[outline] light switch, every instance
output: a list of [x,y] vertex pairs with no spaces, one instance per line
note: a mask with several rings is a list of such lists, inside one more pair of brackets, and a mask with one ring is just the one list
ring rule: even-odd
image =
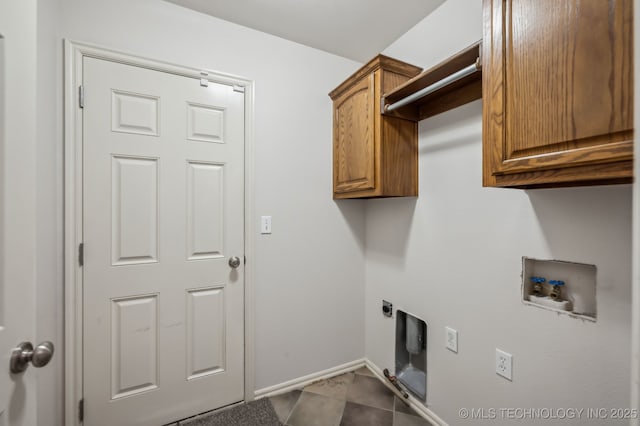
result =
[[458,351],[458,339],[457,332],[456,330],[449,327],[445,327],[446,335],[446,348],[455,353],[459,352]]
[[272,217],[270,216],[262,216],[261,219],[261,234],[271,234],[272,232]]

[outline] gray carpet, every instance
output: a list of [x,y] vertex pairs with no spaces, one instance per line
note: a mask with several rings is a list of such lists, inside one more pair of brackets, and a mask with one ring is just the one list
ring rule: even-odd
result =
[[179,422],[179,425],[190,426],[282,426],[275,412],[271,403],[266,397],[259,400],[237,406],[214,413],[200,416]]

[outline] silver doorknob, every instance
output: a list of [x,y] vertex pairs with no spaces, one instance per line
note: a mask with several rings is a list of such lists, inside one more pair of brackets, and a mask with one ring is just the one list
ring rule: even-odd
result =
[[235,256],[234,256],[230,258],[229,259],[228,263],[231,268],[235,268],[234,269],[239,267],[241,262],[240,261],[239,257]]
[[37,346],[34,351],[33,345],[29,342],[23,342],[13,349],[10,361],[10,367],[11,373],[16,374],[24,372],[28,367],[30,361],[34,367],[39,368],[47,365],[53,356],[54,350],[54,346],[50,341],[45,341]]

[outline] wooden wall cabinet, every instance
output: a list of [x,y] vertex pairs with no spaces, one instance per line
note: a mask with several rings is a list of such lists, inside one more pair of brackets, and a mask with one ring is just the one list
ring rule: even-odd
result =
[[514,187],[544,187],[621,183],[632,182],[633,140],[633,0],[483,0],[484,15],[483,68],[483,182],[485,186]]
[[421,69],[379,54],[329,94],[333,102],[333,199],[414,196],[418,196],[418,138],[416,122],[400,118],[381,116],[381,96],[420,73]]

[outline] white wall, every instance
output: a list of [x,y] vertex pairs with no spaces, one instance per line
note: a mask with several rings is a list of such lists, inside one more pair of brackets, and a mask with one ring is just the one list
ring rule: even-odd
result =
[[[394,321],[381,316],[381,299],[393,301],[395,309],[403,309],[423,317],[428,325],[428,367],[427,406],[449,424],[480,424],[478,420],[463,421],[458,415],[459,408],[573,407],[578,408],[629,407],[631,292],[631,185],[620,186],[539,190],[490,189],[481,187],[482,102],[477,101],[420,123],[420,190],[419,199],[379,200],[366,202],[366,356],[381,368],[393,366]],[[597,323],[587,322],[521,304],[521,256],[597,264]],[[449,0],[383,53],[428,68],[482,37],[481,1]],[[513,382],[502,379],[494,373],[495,347],[513,354]],[[444,326],[458,329],[459,351],[457,355],[445,349]],[[580,419],[572,424],[602,424],[601,420]],[[492,424],[513,424],[499,417]],[[544,424],[562,423],[551,420]]]
[[[40,38],[39,84],[41,97],[38,156],[39,214],[38,232],[40,248],[38,263],[42,316],[50,321],[40,329],[41,336],[54,339],[62,347],[62,188],[61,69],[62,37],[174,63],[223,71],[255,80],[255,138],[256,226],[260,215],[273,215],[273,235],[267,236],[255,235],[256,247],[255,266],[256,390],[361,358],[364,354],[364,210],[361,202],[334,203],[331,198],[332,124],[331,104],[327,93],[360,66],[355,62],[248,29],[157,0],[54,0],[41,0],[41,24],[45,26]],[[58,396],[51,405],[60,407],[61,375],[46,378],[42,392]],[[46,416],[53,408],[46,406],[41,413],[41,424],[53,424]]]

